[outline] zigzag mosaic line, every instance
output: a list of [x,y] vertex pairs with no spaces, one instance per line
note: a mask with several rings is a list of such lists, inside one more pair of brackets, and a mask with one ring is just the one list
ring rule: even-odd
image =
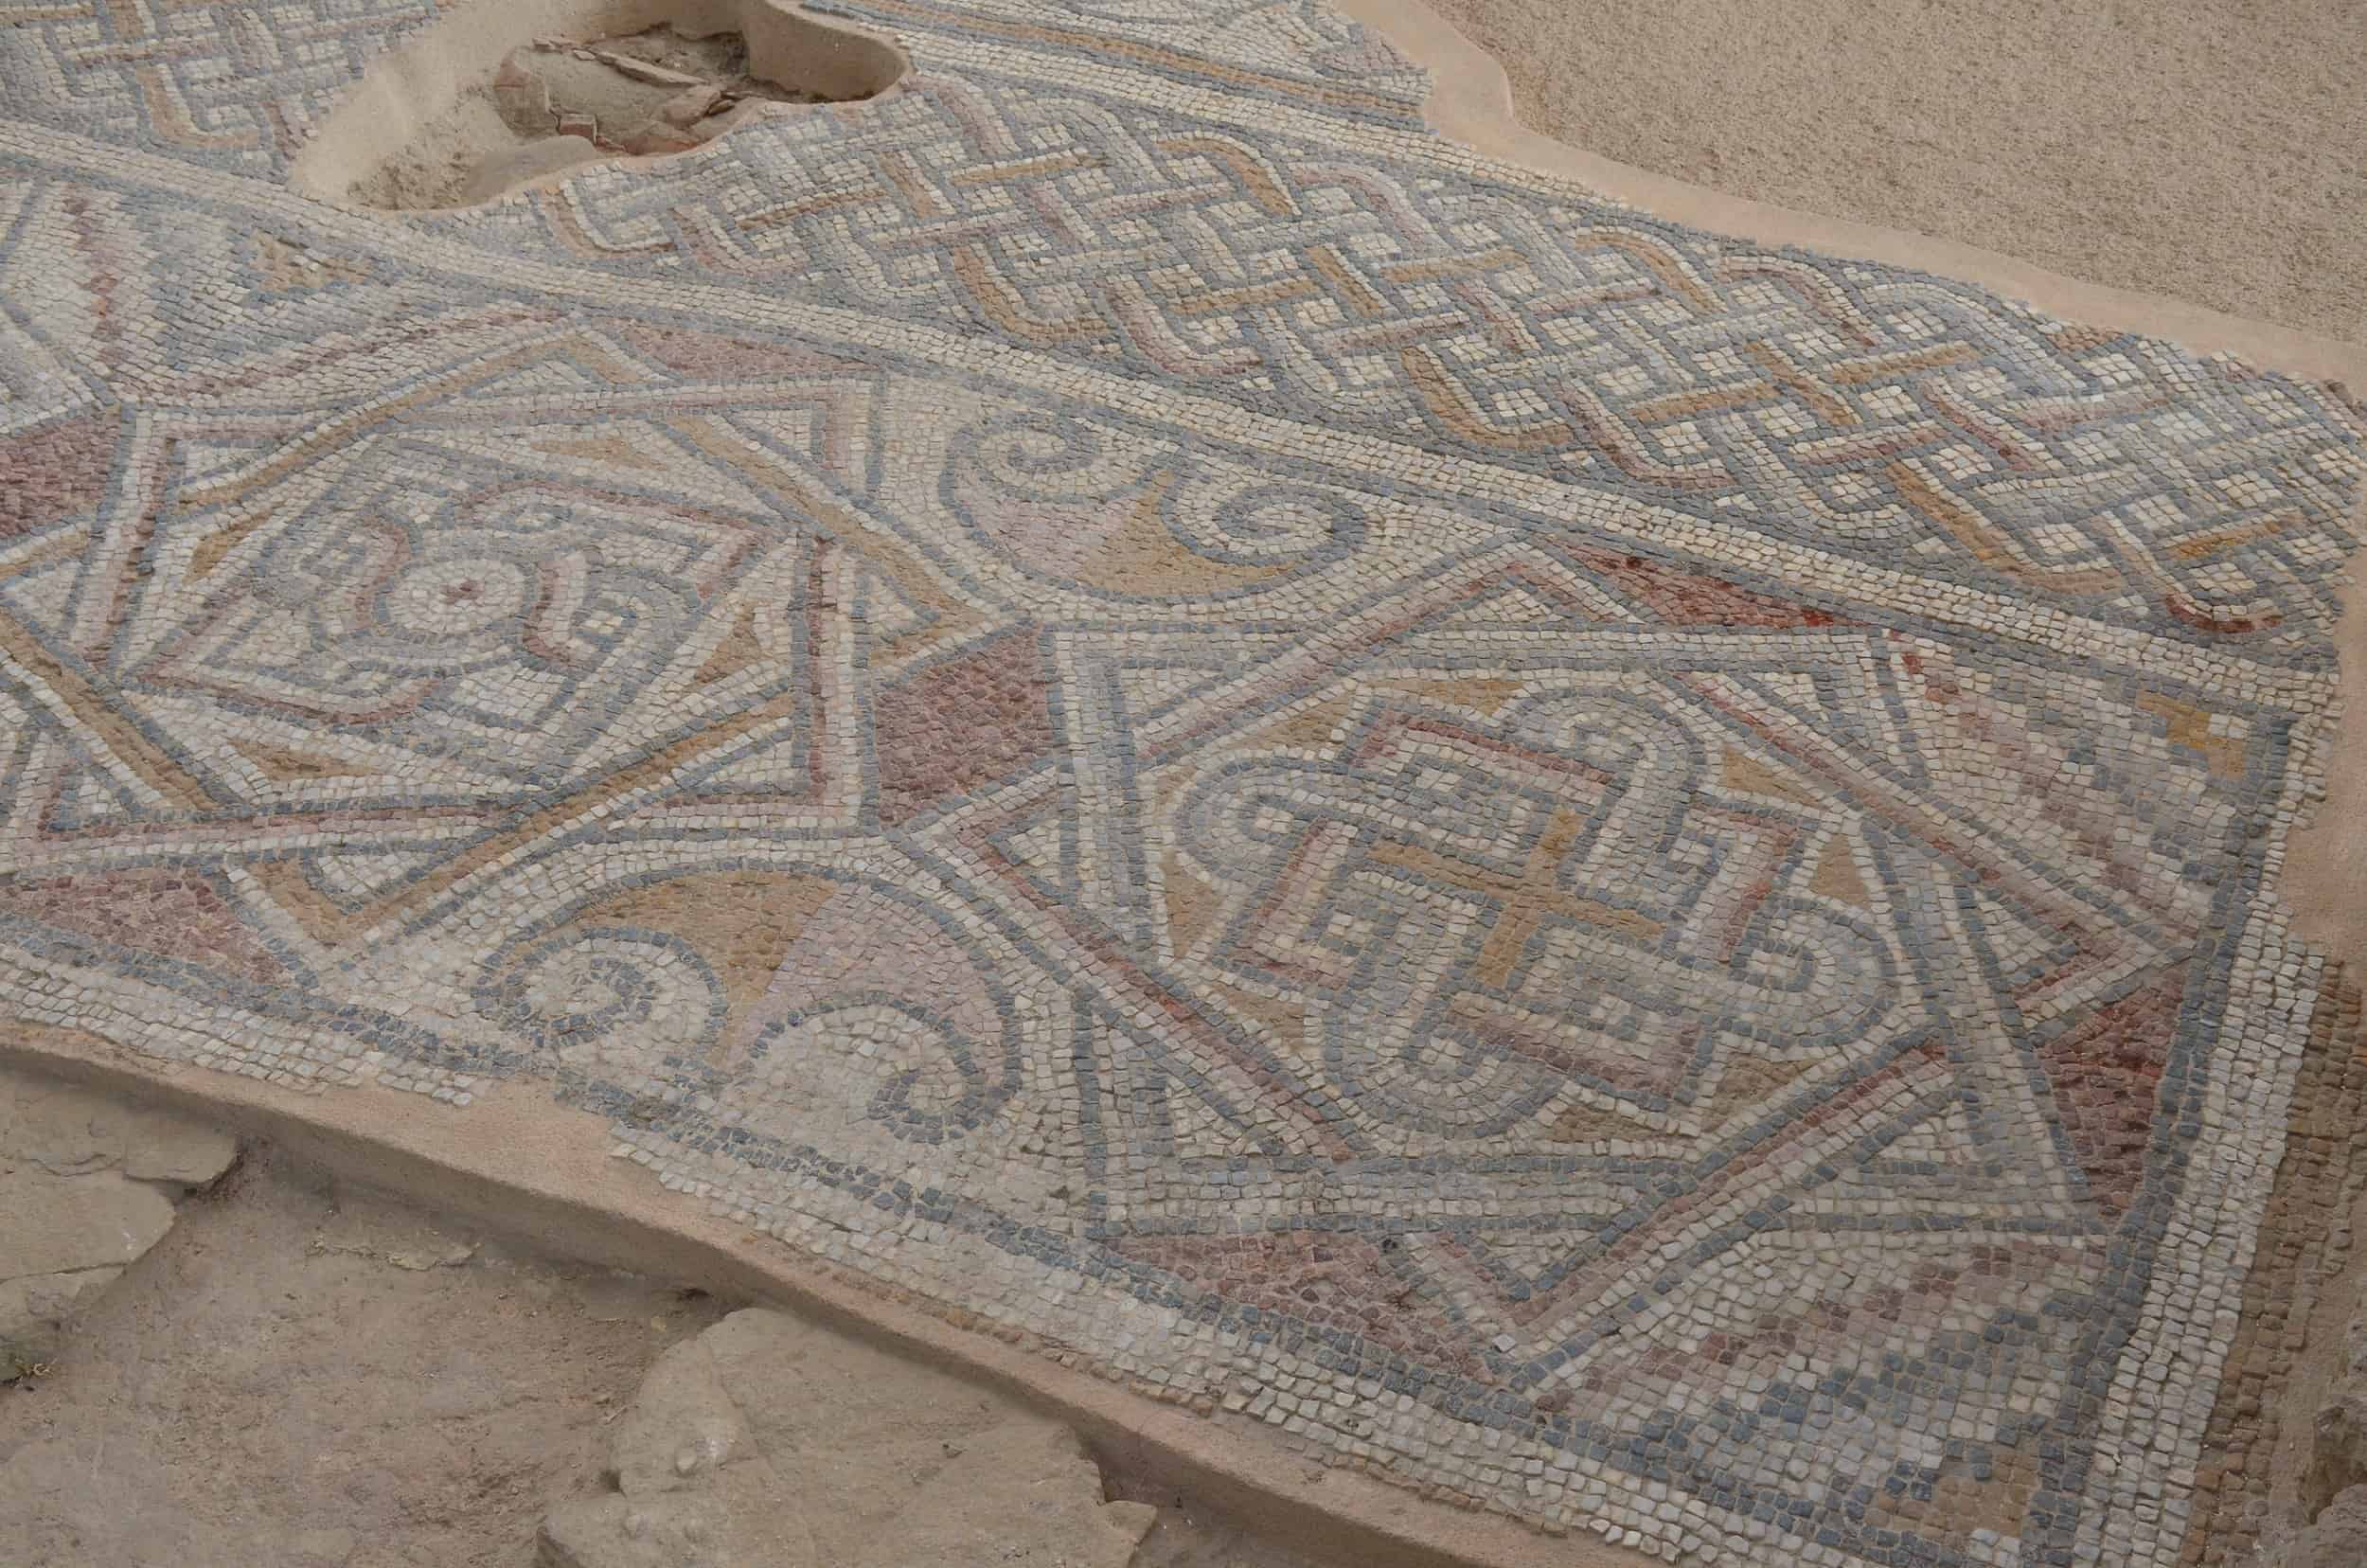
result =
[[[686,158],[436,220],[335,214],[281,192],[273,105],[321,106],[415,15],[350,9],[298,60],[285,7],[59,9],[0,37],[0,1000],[9,1028],[101,1041],[284,1082],[391,1084],[466,1106],[489,1078],[544,1080],[669,1185],[802,1249],[1343,1464],[1669,1559],[1816,1564],[2227,1561],[2240,1511],[2197,1483],[2235,1311],[2325,1235],[2350,1150],[2313,1135],[2323,1175],[2277,1179],[2295,1083],[2343,1083],[2341,981],[2287,933],[2269,886],[2328,719],[2332,589],[2361,465],[2359,428],[2338,392],[2043,318],[1960,284],[1700,236],[1465,158],[1409,152],[1413,74],[1376,40],[1309,4],[873,4],[925,71],[872,103],[769,116]],[[106,107],[72,135],[43,118],[66,100]]]

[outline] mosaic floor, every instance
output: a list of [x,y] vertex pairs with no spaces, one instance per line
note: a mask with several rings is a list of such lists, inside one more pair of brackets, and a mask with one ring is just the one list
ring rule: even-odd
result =
[[2367,448],[2340,392],[2034,314],[1963,284],[1691,233],[1453,146],[1423,129],[1421,72],[1315,0],[844,0],[824,9],[902,42],[916,73],[873,102],[780,113],[673,162],[432,218],[346,212],[286,188],[291,153],[368,61],[436,12],[425,0],[0,1],[0,1006],[11,1025],[286,1080],[397,1085],[464,1106],[486,1081],[526,1078],[611,1119],[619,1152],[789,1244],[1407,1485],[1676,1558],[1757,1563],[2220,1563],[2234,1550],[2289,1270],[2322,1253],[2347,1128],[2280,1167],[2291,1111],[2360,1092],[2338,1041],[2350,1000],[2268,893],[2328,725],[2334,581]]

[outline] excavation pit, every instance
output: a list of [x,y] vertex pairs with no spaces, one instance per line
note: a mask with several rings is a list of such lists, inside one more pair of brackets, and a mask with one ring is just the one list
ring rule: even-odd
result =
[[293,171],[298,187],[348,205],[415,211],[471,206],[558,179],[586,165],[618,158],[657,159],[688,152],[762,114],[871,98],[899,81],[907,66],[899,51],[876,39],[756,0],[673,8],[661,16],[650,6],[533,7],[460,12],[381,63],[329,118]]

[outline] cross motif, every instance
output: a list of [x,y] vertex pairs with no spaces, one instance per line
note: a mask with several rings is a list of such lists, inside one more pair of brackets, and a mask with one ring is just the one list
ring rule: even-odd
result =
[[1494,918],[1470,967],[1471,977],[1483,987],[1507,989],[1529,944],[1547,918],[1557,915],[1607,929],[1639,942],[1656,941],[1664,929],[1663,923],[1640,913],[1569,893],[1559,883],[1558,869],[1583,831],[1584,817],[1565,804],[1556,808],[1521,867],[1509,875],[1405,840],[1374,845],[1371,860],[1481,896],[1496,904]]

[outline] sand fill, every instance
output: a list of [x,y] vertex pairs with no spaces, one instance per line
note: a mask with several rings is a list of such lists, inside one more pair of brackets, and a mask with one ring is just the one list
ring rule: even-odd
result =
[[2367,27],[2356,0],[2266,4],[2216,0],[2069,6],[2028,0],[1429,0],[1433,8],[1504,66],[1522,122],[1544,134],[1620,162],[1735,195],[1868,223],[1907,228],[2025,258],[2074,277],[2195,301],[2215,310],[2367,343]]
[[350,187],[350,200],[375,206],[414,211],[475,205],[606,158],[666,156],[698,148],[769,104],[810,104],[832,100],[814,91],[787,86],[751,73],[745,39],[735,31],[694,37],[664,25],[628,36],[587,40],[544,37],[510,50],[490,81],[469,91],[403,148]]

